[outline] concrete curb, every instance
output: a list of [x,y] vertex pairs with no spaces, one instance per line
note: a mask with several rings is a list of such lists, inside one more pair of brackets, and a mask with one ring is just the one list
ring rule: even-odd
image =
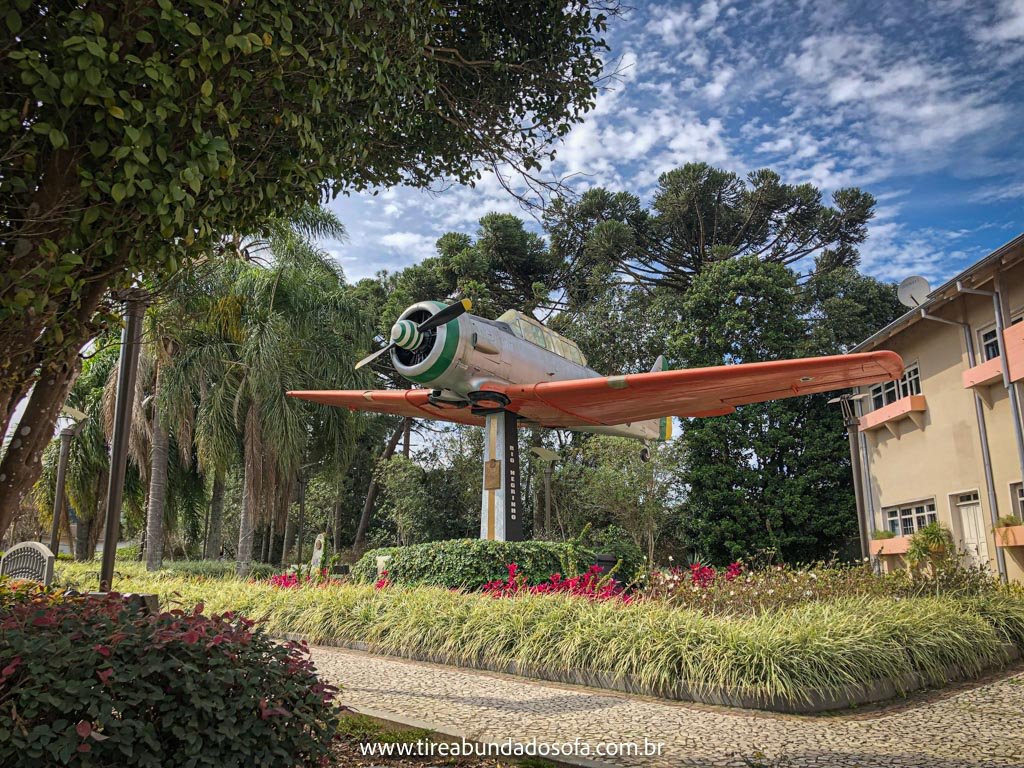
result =
[[[308,637],[296,634],[285,634],[284,639],[331,647],[336,647],[378,655],[481,671],[492,672],[558,683],[574,685],[673,700],[721,706],[762,710],[788,714],[816,714],[883,702],[931,686],[929,682],[921,673],[909,672],[896,679],[882,679],[864,685],[850,684],[832,694],[809,689],[797,700],[744,694],[720,689],[698,689],[681,683],[665,689],[645,685],[633,679],[616,677],[608,673],[573,670],[555,670],[537,665],[515,663],[493,664],[482,661],[469,663],[439,654],[397,654],[365,642],[337,640],[310,641]],[[1003,668],[1022,658],[1019,649],[1011,644],[1003,644],[1004,659],[1001,664],[981,670],[977,673],[968,673],[958,667],[948,667],[945,671],[945,683],[961,682]]]

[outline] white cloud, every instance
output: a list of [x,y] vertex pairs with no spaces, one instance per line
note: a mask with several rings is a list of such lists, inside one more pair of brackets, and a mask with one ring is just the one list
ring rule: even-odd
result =
[[379,244],[406,257],[410,257],[418,261],[435,254],[435,244],[438,236],[406,231],[387,233],[378,239]]
[[1002,184],[989,186],[979,190],[971,195],[971,201],[985,203],[1020,199],[1024,199],[1024,181],[1015,181]]
[[994,21],[974,30],[974,35],[978,40],[986,42],[1010,42],[1024,39],[1024,0],[1002,0],[999,4],[999,10]]

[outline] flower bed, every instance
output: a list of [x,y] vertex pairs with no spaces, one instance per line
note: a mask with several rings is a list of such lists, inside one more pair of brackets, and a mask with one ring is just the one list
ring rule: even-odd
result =
[[[1024,598],[1002,589],[935,597],[863,595],[833,597],[737,615],[733,612],[700,610],[667,599],[587,600],[563,594],[517,594],[506,600],[440,588],[341,584],[314,588],[278,589],[267,584],[220,580],[174,582],[149,578],[141,569],[120,586],[127,591],[155,591],[188,604],[204,600],[212,611],[234,609],[261,621],[265,631],[280,636],[295,633],[315,642],[364,643],[378,651],[414,658],[431,658],[470,667],[524,669],[542,677],[546,669],[555,680],[560,671],[581,670],[614,681],[633,681],[663,695],[725,691],[759,700],[797,701],[890,679],[896,692],[909,689],[911,679],[944,684],[952,667],[971,675],[1006,662],[1005,643],[1024,648]],[[719,582],[723,591],[746,578],[747,574]],[[845,573],[835,580],[859,578]]]

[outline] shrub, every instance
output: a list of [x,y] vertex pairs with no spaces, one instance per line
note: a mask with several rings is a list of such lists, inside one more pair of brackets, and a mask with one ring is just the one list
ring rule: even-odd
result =
[[353,580],[363,583],[371,583],[377,581],[376,558],[381,555],[390,556],[387,566],[388,578],[392,583],[410,585],[421,584],[473,590],[481,589],[487,583],[503,579],[506,575],[508,563],[517,563],[520,576],[533,585],[545,581],[555,572],[572,575],[583,573],[594,561],[594,552],[573,542],[556,542],[538,541],[508,542],[465,539],[433,542],[409,546],[370,550],[352,567]]
[[884,529],[876,529],[872,535],[872,539],[877,540],[884,540],[891,539],[895,537],[895,533],[890,530]]
[[[624,588],[610,575],[602,577],[602,568],[596,564],[590,567],[585,573],[575,577],[565,578],[559,573],[552,574],[548,580],[532,586],[518,573],[518,567],[515,563],[507,565],[508,575],[507,580],[497,580],[484,585],[483,593],[495,598],[506,598],[529,594],[537,595],[546,594],[562,594],[594,600],[620,600],[624,602],[631,602],[632,598],[625,594]],[[390,586],[386,578],[382,578],[376,585],[378,589]]]
[[100,598],[50,593],[36,586],[0,582],[0,720],[0,764],[6,766],[73,765],[163,766],[167,765],[274,766],[314,766],[327,759],[339,712],[331,703],[335,690],[317,679],[306,649],[296,643],[277,643],[250,621],[234,614],[204,616],[201,605],[187,613],[176,611],[147,616],[115,594]]
[[[150,580],[142,569],[129,583],[138,591],[148,589],[189,602],[204,601],[211,610],[238,609],[276,635],[298,632],[314,642],[333,640],[375,644],[381,651],[404,656],[441,658],[469,667],[517,662],[555,671],[569,669],[606,673],[616,679],[636,678],[661,691],[681,682],[701,691],[718,689],[799,699],[814,690],[827,692],[888,677],[900,683],[902,673],[917,671],[933,684],[943,684],[950,664],[970,673],[1005,661],[1002,643],[1012,641],[1024,650],[1024,589],[977,581],[978,594],[955,593],[909,598],[896,594],[903,589],[921,589],[927,578],[875,578],[867,568],[784,569],[749,573],[706,590],[708,604],[634,598],[632,602],[582,600],[558,594],[524,595],[508,601],[436,588],[340,584],[317,588],[277,589],[264,582],[206,579]],[[785,584],[781,600],[766,591]]]
[[995,525],[996,528],[1013,527],[1024,524],[1024,521],[1012,515],[1006,515],[999,517]]
[[591,529],[585,534],[583,540],[587,547],[598,554],[609,554],[615,557],[619,563],[615,574],[616,579],[626,584],[637,584],[646,581],[648,565],[645,555],[627,531],[616,525],[611,525],[596,531]]

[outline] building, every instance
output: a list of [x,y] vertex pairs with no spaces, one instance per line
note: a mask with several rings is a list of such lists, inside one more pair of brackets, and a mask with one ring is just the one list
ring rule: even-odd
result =
[[[860,446],[864,477],[863,501],[869,536],[879,529],[894,532],[896,538],[871,540],[870,548],[887,569],[902,566],[910,535],[934,520],[949,528],[968,562],[986,565],[1007,579],[1024,582],[1024,425],[1021,420],[1021,402],[1024,397],[1024,233],[927,294],[920,306],[910,311],[857,346],[854,351],[889,349],[901,354],[906,367],[902,380],[860,389]],[[1007,516],[1017,517],[1017,526],[996,525]]]

